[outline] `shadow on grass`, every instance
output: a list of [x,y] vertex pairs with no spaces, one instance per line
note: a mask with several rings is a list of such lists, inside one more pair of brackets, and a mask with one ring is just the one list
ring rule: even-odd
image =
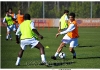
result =
[[[66,61],[48,61],[49,66],[47,67],[59,66],[63,66],[61,65],[65,66],[63,65],[67,66],[65,65],[70,65],[76,62],[72,61],[68,61],[70,62]],[[23,66],[33,66],[37,68],[41,66],[45,66],[44,65],[40,65],[40,62],[32,61],[30,62],[28,62],[24,65],[20,65]]]
[[75,61],[69,62],[63,61],[65,62],[60,62],[48,63],[52,66],[57,66],[66,65],[70,65],[76,62],[73,62]]
[[81,47],[79,48],[86,47],[95,47],[91,45],[89,45],[85,46],[87,45],[83,46],[85,45],[80,45],[80,44],[76,47]]
[[76,58],[79,59],[95,59],[100,58],[100,57],[86,57],[82,58]]

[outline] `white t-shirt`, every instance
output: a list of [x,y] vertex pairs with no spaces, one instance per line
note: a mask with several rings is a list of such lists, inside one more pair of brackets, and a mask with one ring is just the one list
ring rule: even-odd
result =
[[[34,22],[31,22],[30,26],[32,31],[32,29],[36,29],[35,26]],[[19,26],[16,32],[16,35],[21,35],[20,28],[20,26]]]
[[4,19],[3,17],[3,23],[7,22],[6,21],[5,17]]
[[74,24],[70,24],[68,28],[65,30],[61,32],[60,33],[60,34],[64,34],[72,31],[75,29],[75,25]]

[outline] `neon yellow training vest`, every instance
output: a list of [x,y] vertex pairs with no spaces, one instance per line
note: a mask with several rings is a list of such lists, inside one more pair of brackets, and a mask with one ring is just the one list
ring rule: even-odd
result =
[[66,14],[64,14],[61,18],[60,20],[61,24],[61,29],[64,29],[68,27],[68,23],[65,22],[65,18]]
[[32,21],[30,20],[26,20],[20,24],[21,37],[21,39],[29,39],[35,37],[33,38],[37,38],[37,37],[33,31],[32,30],[30,26],[30,25]]
[[14,24],[11,16],[5,16],[6,21],[8,26],[13,25]]

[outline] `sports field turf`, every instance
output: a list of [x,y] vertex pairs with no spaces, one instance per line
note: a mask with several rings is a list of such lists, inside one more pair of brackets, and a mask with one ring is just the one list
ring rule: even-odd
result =
[[[100,68],[100,27],[96,28],[95,27],[91,28],[87,27],[85,28],[79,28],[79,36],[80,34],[79,41],[79,46],[75,48],[77,55],[77,59],[72,59],[72,55],[69,51],[68,46],[70,45],[65,45],[67,46],[63,48],[63,52],[67,53],[65,54],[67,55],[65,60],[58,58],[58,60],[52,60],[51,57],[56,51],[56,50],[58,47],[60,43],[63,36],[64,35],[62,35],[57,38],[55,38],[55,34],[57,33],[57,28],[50,28],[49,31],[46,27],[44,30],[40,28],[39,32],[44,36],[44,40],[40,40],[40,42],[45,46],[43,47],[48,46],[49,46],[49,48],[45,48],[46,56],[46,58],[48,62],[52,67],[49,68]],[[5,40],[6,32],[6,28],[2,27],[1,30],[1,68],[48,68],[48,67],[40,65],[39,66],[40,61],[40,57],[39,50],[38,50],[34,48],[35,49],[30,49],[30,47],[27,47],[21,60],[21,62],[20,66],[15,66],[15,64],[19,50],[20,50],[20,46],[17,44],[16,43],[15,39],[14,32],[11,33],[12,35],[13,40],[11,42],[10,40],[8,41]]]

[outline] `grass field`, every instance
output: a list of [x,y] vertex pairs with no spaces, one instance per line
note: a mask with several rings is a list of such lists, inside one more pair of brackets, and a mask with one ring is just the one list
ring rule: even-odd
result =
[[[97,28],[93,27],[95,28],[90,28],[86,27],[88,28],[79,28],[79,36],[80,34],[79,41],[79,46],[75,48],[77,55],[77,59],[72,59],[72,55],[69,51],[68,46],[70,45],[65,45],[67,46],[63,48],[63,52],[67,53],[65,54],[67,55],[65,60],[58,58],[58,60],[53,60],[50,58],[56,51],[56,50],[58,47],[60,43],[63,36],[64,35],[62,35],[57,38],[55,38],[55,34],[57,33],[57,28],[50,28],[49,30],[46,28],[43,30],[40,28],[39,32],[44,36],[44,39],[39,41],[45,46],[43,47],[48,46],[49,46],[49,48],[45,48],[46,56],[46,58],[48,62],[52,67],[49,68],[100,68],[100,27]],[[15,66],[15,64],[19,50],[20,50],[20,46],[17,44],[16,43],[15,39],[14,32],[11,33],[12,35],[13,40],[11,42],[10,40],[8,41],[5,40],[6,32],[6,28],[3,28],[2,26],[1,31],[1,68],[47,68],[49,67],[39,65],[40,61],[40,57],[39,50],[38,50],[34,48],[35,49],[30,49],[30,47],[27,47],[21,60],[21,65],[19,66]]]

